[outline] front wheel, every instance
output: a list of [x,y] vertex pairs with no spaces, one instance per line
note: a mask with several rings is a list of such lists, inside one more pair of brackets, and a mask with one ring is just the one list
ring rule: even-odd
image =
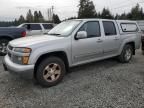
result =
[[5,39],[1,39],[0,42],[0,56],[3,56],[7,54],[7,47],[9,40]]
[[142,55],[144,55],[144,50],[142,50]]
[[45,87],[49,87],[54,86],[61,82],[64,76],[66,71],[65,69],[65,65],[63,61],[59,58],[57,57],[50,57],[48,58],[43,60],[39,65],[36,72],[36,79],[39,84]]
[[133,54],[133,49],[131,45],[125,45],[122,52],[120,56],[118,57],[120,62],[124,63],[128,63],[132,58]]

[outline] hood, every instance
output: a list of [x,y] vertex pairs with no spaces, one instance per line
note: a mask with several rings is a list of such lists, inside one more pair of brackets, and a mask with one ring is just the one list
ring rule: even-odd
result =
[[38,36],[33,36],[25,37],[17,39],[14,40],[9,43],[11,45],[14,47],[25,47],[37,44],[51,41],[61,39],[65,37],[60,37],[49,35],[40,35]]

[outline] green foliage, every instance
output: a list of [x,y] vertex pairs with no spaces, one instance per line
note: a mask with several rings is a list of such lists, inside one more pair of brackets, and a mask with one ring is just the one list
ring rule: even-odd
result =
[[92,1],[88,0],[80,0],[79,8],[78,17],[79,18],[94,18],[96,16],[96,12],[95,7]]
[[104,8],[102,11],[101,15],[100,13],[100,18],[107,19],[113,19],[114,18],[110,11],[109,10],[109,9]]
[[[52,23],[52,22],[45,20],[43,15],[42,15],[41,11],[34,11],[34,12],[33,14],[31,10],[29,10],[26,15],[26,19],[22,14],[18,19],[19,20],[15,19],[15,21],[8,22],[2,21],[0,23],[0,27],[16,26],[20,25],[20,24],[28,22],[29,23],[34,23],[32,22],[37,23]],[[61,22],[58,15],[56,13],[55,15],[54,13],[53,18],[54,23],[58,24],[59,23]]]
[[29,22],[33,22],[34,20],[33,14],[32,14],[31,10],[29,10],[26,17],[26,20],[29,24]]
[[18,21],[20,24],[26,21],[25,20],[25,19],[23,15],[21,15],[19,19],[18,20]]
[[111,19],[121,19],[126,20],[124,19],[135,20],[144,20],[144,14],[143,10],[139,5],[138,3],[135,7],[133,7],[129,13],[125,13],[125,12],[121,14],[116,14],[115,16],[113,15],[112,14],[109,9],[103,8],[102,12],[100,12],[96,13],[95,7],[92,1],[88,0],[80,0],[78,15],[78,18],[96,18]]
[[53,17],[53,21],[55,24],[59,24],[61,22],[57,14],[54,14]]
[[34,20],[35,24],[37,22],[39,22],[39,13],[36,11],[34,11]]
[[[78,18],[96,18],[111,19],[122,19],[126,20],[124,19],[135,20],[144,20],[144,14],[143,10],[138,3],[135,7],[133,7],[129,13],[125,13],[125,12],[121,14],[116,14],[115,16],[113,15],[112,14],[109,9],[104,8],[102,11],[103,12],[98,12],[98,13],[96,12],[95,7],[92,1],[88,0],[80,0],[79,7],[78,15]],[[41,12],[42,11],[34,11],[34,15],[30,9],[27,13],[26,18],[22,15],[20,16],[18,20],[13,21],[9,22],[0,22],[0,27],[15,26],[16,26],[22,23],[28,22],[33,23],[31,22],[40,23],[46,22],[49,23],[51,22],[45,20]],[[58,15],[56,14],[54,14],[53,17],[53,22],[57,24],[61,22]],[[71,19],[73,19],[77,18],[77,17],[71,17],[65,20]]]
[[44,18],[41,12],[42,11],[39,11],[38,16],[39,22],[44,22]]
[[143,17],[144,13],[143,15],[143,10],[139,5],[138,3],[136,6],[132,8],[130,13],[128,13],[127,18],[129,19],[136,20],[140,20],[144,19],[144,15]]

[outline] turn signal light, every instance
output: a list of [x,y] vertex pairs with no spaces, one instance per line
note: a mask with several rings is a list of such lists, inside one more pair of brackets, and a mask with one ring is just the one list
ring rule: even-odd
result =
[[26,64],[24,65],[28,64],[29,58],[28,56],[24,56],[23,58],[22,56],[22,60],[23,64]]

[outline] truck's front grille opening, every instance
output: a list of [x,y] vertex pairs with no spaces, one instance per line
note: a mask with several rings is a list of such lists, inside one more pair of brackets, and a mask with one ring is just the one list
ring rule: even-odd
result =
[[11,55],[8,51],[8,55],[11,59]]
[[13,47],[10,45],[8,45],[8,49],[11,50],[13,50]]

